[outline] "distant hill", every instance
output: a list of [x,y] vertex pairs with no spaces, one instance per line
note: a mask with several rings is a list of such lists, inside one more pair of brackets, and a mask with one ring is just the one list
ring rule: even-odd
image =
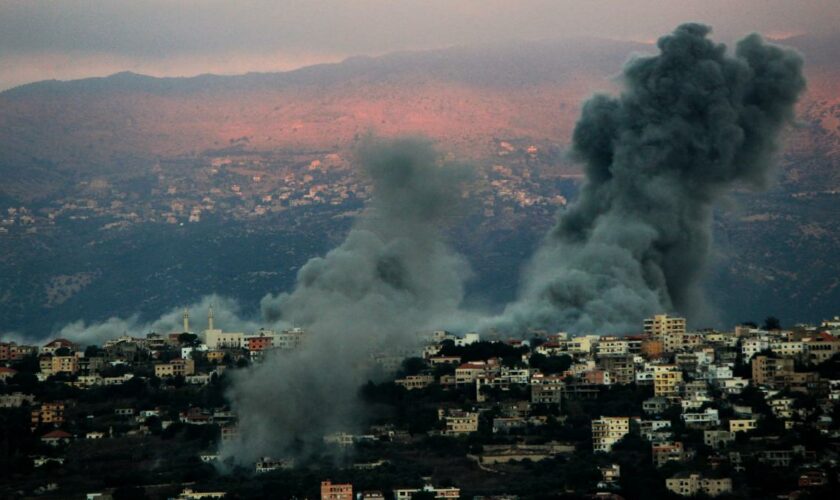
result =
[[[362,134],[422,134],[435,139],[443,150],[486,167],[507,161],[498,152],[501,141],[553,151],[536,162],[523,160],[529,169],[574,175],[580,171],[562,155],[584,99],[598,90],[616,91],[621,65],[635,53],[654,52],[652,45],[599,39],[571,39],[389,54],[381,57],[358,57],[283,73],[157,78],[129,73],[65,82],[41,81],[0,92],[0,209],[26,204],[35,208],[90,182],[134,182],[147,192],[173,161],[239,152],[292,151],[304,155],[345,154]],[[272,239],[252,228],[226,228],[205,237],[227,257],[213,276],[204,276],[203,261],[184,263],[184,254],[215,260],[206,243],[193,239],[197,229],[182,229],[174,242],[168,226],[135,228],[112,239],[91,223],[83,233],[0,237],[0,279],[17,285],[0,290],[0,331],[7,325],[30,330],[44,316],[51,324],[129,313],[141,302],[149,315],[212,291],[259,299],[270,283],[290,284],[296,266],[325,249],[326,241],[309,242],[313,226],[272,228],[285,239]],[[804,53],[810,88],[800,107],[799,125],[787,136],[778,187],[766,194],[739,194],[720,213],[716,226],[719,259],[708,287],[723,321],[755,319],[770,313],[800,321],[840,312],[840,163],[840,62],[836,55],[839,39],[799,36],[781,41]],[[526,215],[501,212],[474,225],[458,244],[480,272],[476,289],[498,289],[498,294],[481,300],[505,301],[515,292],[518,267],[532,249],[551,217],[528,221]],[[316,212],[306,219],[336,239],[348,225]],[[294,264],[247,251],[247,262],[231,249],[271,245],[276,254],[292,252]],[[158,272],[144,268],[150,249],[168,249],[168,255],[156,253]],[[67,284],[60,306],[55,305],[55,283]],[[269,279],[246,280],[242,275],[267,276],[282,265],[286,268]],[[72,260],[62,258],[67,247],[80,255]]]

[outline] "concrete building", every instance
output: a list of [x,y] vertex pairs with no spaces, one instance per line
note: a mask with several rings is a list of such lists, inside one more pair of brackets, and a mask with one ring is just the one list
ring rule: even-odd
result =
[[704,430],[704,444],[712,448],[718,449],[726,447],[729,443],[733,442],[735,438],[735,434],[732,432],[724,430]]
[[664,397],[671,400],[679,397],[680,391],[680,385],[682,381],[682,373],[676,365],[656,365],[654,368],[654,395],[658,397]]
[[353,488],[352,484],[345,483],[343,484],[335,484],[328,480],[321,482],[321,500],[354,500],[353,493]]
[[683,496],[695,496],[701,493],[713,497],[732,492],[732,483],[731,478],[706,478],[697,473],[680,473],[673,477],[666,479],[666,488],[673,493]]
[[479,419],[479,414],[476,412],[469,412],[457,410],[449,410],[448,412],[442,409],[438,409],[438,419],[444,421],[445,427],[444,434],[449,435],[459,435],[472,433],[478,431]]
[[790,358],[772,358],[764,355],[754,356],[751,363],[752,379],[754,384],[772,387],[776,387],[778,378],[783,378],[794,372],[794,360]]
[[667,334],[685,334],[686,330],[686,318],[674,317],[662,314],[644,320],[644,333],[654,337],[658,337]]
[[635,364],[632,355],[617,355],[611,354],[599,357],[599,363],[602,368],[610,373],[612,383],[619,384],[630,384],[635,382]]
[[545,404],[560,405],[562,401],[563,393],[565,389],[565,384],[561,375],[545,375],[541,373],[534,373],[531,378],[531,402],[537,404]]
[[629,433],[630,417],[603,417],[592,421],[593,450],[596,452],[609,452],[616,443]]
[[757,425],[757,419],[733,419],[729,421],[729,431],[734,434],[740,432],[747,432],[756,429]]

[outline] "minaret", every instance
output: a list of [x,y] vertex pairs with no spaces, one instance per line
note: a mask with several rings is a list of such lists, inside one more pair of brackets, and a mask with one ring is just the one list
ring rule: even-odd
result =
[[184,308],[183,317],[183,332],[189,332],[189,313],[187,308]]
[[211,304],[208,311],[208,330],[212,330],[214,329],[213,318],[214,318],[213,313],[213,308]]

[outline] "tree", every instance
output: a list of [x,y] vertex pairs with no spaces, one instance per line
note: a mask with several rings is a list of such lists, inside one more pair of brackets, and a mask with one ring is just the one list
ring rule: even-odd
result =
[[568,370],[571,365],[571,357],[566,355],[556,356],[547,356],[537,353],[533,353],[529,359],[529,363],[532,368],[538,369],[545,374],[553,374],[562,373],[567,370]]
[[398,378],[419,374],[427,368],[426,360],[418,357],[410,357],[403,360],[400,371],[398,372],[397,377]]
[[185,332],[178,335],[178,340],[181,345],[186,345],[191,346],[196,344],[199,337],[195,334]]

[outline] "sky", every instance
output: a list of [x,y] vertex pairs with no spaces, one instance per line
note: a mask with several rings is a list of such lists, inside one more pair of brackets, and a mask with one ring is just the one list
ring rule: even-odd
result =
[[584,36],[650,41],[688,20],[712,24],[719,39],[733,39],[756,30],[776,39],[795,34],[835,34],[840,24],[840,0],[421,0],[344,0],[340,1],[240,0],[0,0],[0,90],[43,79],[72,79],[130,71],[157,76],[189,76],[205,73],[230,74],[289,70],[312,64],[338,61],[353,55],[374,55],[403,50],[422,50],[458,45],[497,43],[509,40],[537,40]]

